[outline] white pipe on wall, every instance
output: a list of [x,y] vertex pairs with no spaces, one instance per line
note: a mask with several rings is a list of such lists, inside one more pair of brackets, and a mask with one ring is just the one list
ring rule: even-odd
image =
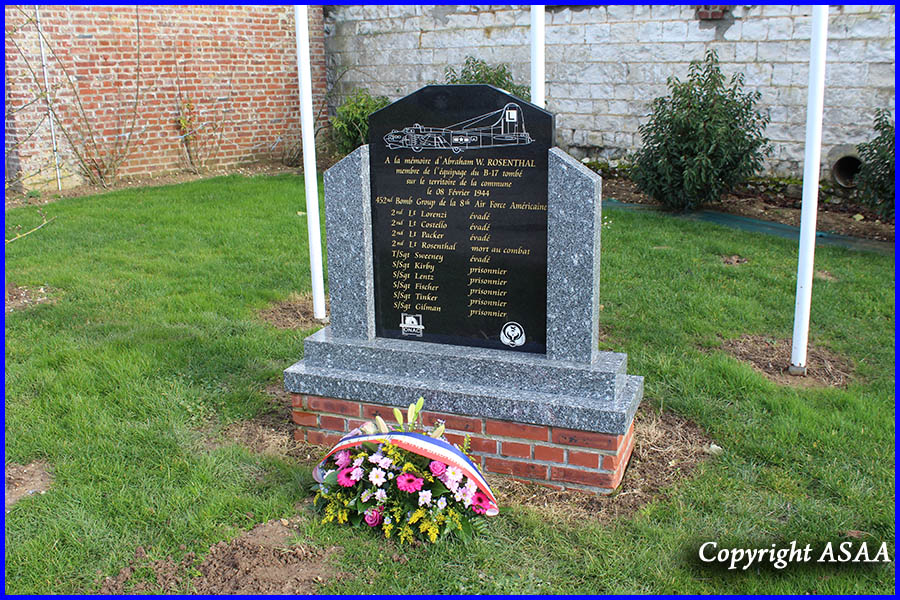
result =
[[44,85],[45,94],[45,98],[48,108],[48,117],[50,124],[51,139],[54,157],[57,186],[59,191],[61,191],[61,182],[60,165],[58,149],[55,132],[55,121],[52,110],[46,63],[43,34],[40,22],[39,9],[35,4],[35,20],[39,38],[40,54]]
[[323,268],[315,148],[309,44],[308,25],[308,11],[306,5],[294,5],[296,35],[298,75],[301,115],[302,143],[310,264],[313,298],[313,311],[315,319],[324,319],[326,315],[325,306]]
[[828,5],[813,6],[806,131],[801,217],[796,295],[791,361],[789,372],[794,375],[805,375],[807,368],[807,353],[813,274],[821,151],[827,36],[828,16]]
[[531,103],[542,108],[545,108],[545,13],[543,5],[531,5],[531,25],[530,29],[531,43]]

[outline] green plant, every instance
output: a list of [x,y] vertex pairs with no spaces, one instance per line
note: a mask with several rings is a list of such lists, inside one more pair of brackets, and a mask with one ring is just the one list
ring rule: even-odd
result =
[[613,163],[600,159],[591,160],[583,158],[582,163],[589,168],[599,173],[605,178],[629,178],[633,167],[632,163],[625,160],[620,160]]
[[760,96],[759,92],[743,93],[743,74],[733,75],[728,85],[720,69],[716,51],[710,50],[703,61],[693,61],[690,66],[688,80],[684,82],[674,77],[668,79],[669,96],[656,98],[652,103],[649,121],[638,128],[645,144],[637,151],[632,178],[640,189],[667,207],[678,210],[689,210],[703,204],[715,202],[738,183],[759,171],[768,150],[768,140],[763,134],[769,118],[755,108]]
[[366,89],[360,88],[347,97],[338,109],[336,116],[331,118],[334,141],[337,147],[338,152],[345,156],[361,145],[368,143],[368,118],[370,114],[388,105],[391,101],[385,96],[372,97]]
[[890,111],[883,109],[876,109],[874,123],[874,127],[878,134],[873,140],[857,145],[862,164],[857,175],[861,201],[871,207],[882,217],[892,219],[895,213],[895,184],[894,180],[895,170],[895,126],[890,117]]
[[519,85],[514,82],[508,65],[502,63],[494,67],[490,66],[486,61],[468,55],[458,74],[453,67],[448,67],[445,71],[445,81],[449,84],[486,84],[495,86],[525,100],[530,100],[530,87],[523,85]]

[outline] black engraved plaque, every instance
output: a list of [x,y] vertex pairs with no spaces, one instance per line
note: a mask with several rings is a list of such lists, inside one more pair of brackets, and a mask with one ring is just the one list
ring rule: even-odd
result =
[[552,114],[488,85],[433,85],[421,89],[369,116],[369,132],[374,264],[376,336],[538,353],[546,353],[548,151],[554,142],[554,122]]

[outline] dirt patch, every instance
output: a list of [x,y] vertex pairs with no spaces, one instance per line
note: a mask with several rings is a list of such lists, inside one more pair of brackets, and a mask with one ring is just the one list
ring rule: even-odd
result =
[[[327,315],[324,320],[319,320],[314,317],[312,296],[308,294],[292,294],[288,299],[276,303],[269,308],[260,311],[259,317],[279,329],[290,329],[307,330],[327,324],[328,320]],[[330,302],[326,296],[326,315],[330,313]]]
[[44,494],[50,487],[52,483],[52,478],[49,473],[47,463],[40,461],[36,461],[24,466],[12,462],[5,465],[5,506],[7,514],[13,505],[22,498],[34,494]]
[[643,403],[635,416],[635,445],[631,459],[619,488],[614,495],[603,496],[576,490],[557,491],[540,485],[488,474],[500,505],[519,505],[542,509],[542,513],[571,522],[594,520],[605,522],[629,516],[648,503],[663,496],[668,488],[692,476],[699,463],[708,457],[704,450],[712,443],[703,429],[691,421],[669,412],[661,412]]
[[843,387],[849,383],[853,368],[851,361],[826,349],[810,343],[807,352],[807,376],[793,376],[788,373],[788,367],[791,362],[791,354],[792,344],[790,339],[775,339],[757,335],[744,335],[738,338],[724,341],[723,349],[739,360],[750,363],[753,368],[775,383],[783,385],[807,387]]
[[295,426],[292,419],[291,395],[284,390],[282,382],[278,381],[267,386],[265,391],[271,398],[271,409],[254,419],[237,421],[226,426],[218,433],[208,431],[204,433],[205,445],[208,449],[215,449],[231,443],[236,443],[247,448],[252,452],[296,459],[301,464],[311,466],[317,464],[323,452],[320,447],[297,441],[293,437]]
[[743,264],[749,262],[749,259],[742,257],[738,255],[731,255],[729,256],[723,256],[721,257],[723,264],[728,265],[734,265]]
[[[296,517],[290,520],[280,519],[262,524],[228,542],[223,541],[213,545],[202,561],[192,552],[186,553],[183,559],[177,562],[170,557],[158,560],[148,560],[145,551],[139,547],[136,551],[134,560],[116,576],[106,578],[99,590],[99,594],[144,593],[151,592],[207,594],[314,594],[321,584],[337,575],[331,566],[329,558],[336,549],[322,549],[306,544],[291,544],[298,536],[297,525],[303,518]],[[131,581],[147,569],[151,572],[151,580]]]
[[[799,227],[801,210],[799,198],[791,194],[771,192],[760,186],[743,186],[734,193],[726,195],[720,203],[706,207],[711,210]],[[820,199],[817,215],[817,231],[885,241],[894,241],[895,227],[894,222],[882,222],[874,212],[849,200],[835,203]],[[603,196],[623,202],[660,206],[656,201],[641,192],[631,180],[621,177],[603,179]]]
[[836,277],[827,271],[823,270],[814,270],[814,278],[817,279],[827,281],[838,281],[837,277]]
[[51,303],[55,299],[51,296],[52,290],[48,286],[34,287],[18,286],[12,283],[7,282],[5,286],[5,313],[9,313],[26,309],[41,304]]

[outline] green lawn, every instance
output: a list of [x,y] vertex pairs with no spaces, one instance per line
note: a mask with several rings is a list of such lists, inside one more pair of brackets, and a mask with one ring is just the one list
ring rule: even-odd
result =
[[[257,415],[269,405],[262,388],[302,355],[305,331],[279,331],[256,318],[257,311],[272,302],[310,289],[302,178],[287,175],[274,177],[225,177],[174,186],[129,190],[57,202],[44,209],[55,222],[6,247],[6,279],[19,285],[53,287],[57,302],[6,315],[6,461],[47,460],[56,479],[50,492],[20,501],[6,516],[6,592],[13,593],[92,592],[97,575],[117,574],[141,545],[156,558],[199,552],[264,520],[295,515],[295,504],[307,497],[308,469],[286,460],[253,454],[235,445],[206,449],[200,429]],[[310,521],[303,534],[322,546],[342,545],[336,568],[358,576],[327,583],[324,593],[593,593],[610,592],[891,593],[894,588],[894,568],[789,568],[782,572],[727,574],[697,566],[691,555],[702,540],[742,546],[789,542],[843,541],[846,530],[867,531],[870,543],[888,540],[894,554],[894,258],[833,248],[817,248],[816,264],[838,280],[814,282],[811,339],[855,362],[855,379],[847,389],[793,389],[775,385],[717,349],[723,340],[747,333],[786,338],[791,334],[796,265],[795,242],[642,212],[608,211],[612,223],[603,230],[601,322],[613,341],[607,348],[629,352],[629,373],[645,375],[645,401],[694,419],[726,452],[703,465],[696,475],[629,519],[610,524],[552,522],[534,508],[515,507],[491,522],[490,534],[470,544],[405,549],[409,562],[391,560],[397,550],[372,536]],[[6,213],[7,227],[39,223],[35,209],[24,207]],[[734,253],[751,259],[747,264],[726,267],[719,258]]]

